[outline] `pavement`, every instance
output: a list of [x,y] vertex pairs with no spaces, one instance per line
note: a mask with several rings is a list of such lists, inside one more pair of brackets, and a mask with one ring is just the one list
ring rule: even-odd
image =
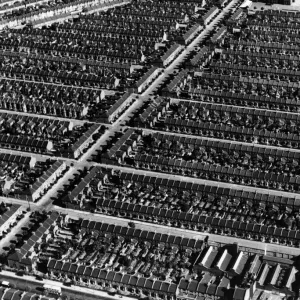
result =
[[[45,25],[50,25],[54,23],[67,21],[66,20],[74,18],[74,16],[79,15],[77,14],[82,13],[82,11],[78,6],[77,10],[74,10],[66,15],[64,11],[63,10],[61,14],[55,15],[58,17],[56,18],[52,18],[49,20],[39,20],[35,22],[33,20],[33,27],[35,28],[39,28]],[[88,14],[91,13],[107,10],[107,9],[115,7],[124,5],[130,2],[125,2],[112,4],[108,4],[109,2],[100,1],[106,6],[97,6],[96,4],[94,9],[89,11]]]
[[77,160],[79,161],[74,163],[76,167],[84,165],[84,164],[88,158],[97,153],[101,146],[106,144],[107,140],[112,136],[113,136],[114,132],[112,132],[112,127],[105,124],[106,127],[109,127],[109,130],[106,130],[96,142],[86,150],[86,152]]
[[90,10],[86,13],[84,14],[90,14],[105,10],[106,10],[113,7],[122,6],[127,4],[131,2],[129,1],[124,1],[121,3],[117,3],[113,5],[108,5],[104,7],[99,7],[95,6],[94,8]]
[[21,155],[19,154],[22,153],[22,156],[26,156],[30,157],[34,156],[38,161],[46,161],[48,159],[53,159],[53,156],[41,154],[35,153],[26,152],[22,152],[10,149],[1,148],[0,153],[5,153],[17,155]]
[[[210,103],[209,102],[201,101],[193,99],[177,98],[170,98],[172,103],[177,103],[180,101],[191,102],[198,103],[206,105]],[[247,106],[247,110],[260,111],[268,111],[274,114],[278,113],[278,111],[273,110],[266,108],[259,108]],[[283,112],[284,114],[293,115],[297,115],[298,117],[299,113],[297,112],[292,112],[288,111],[290,112]],[[226,107],[233,107],[240,108],[243,106],[234,105],[230,104],[226,104],[226,105]],[[224,106],[225,104],[221,103],[214,102],[211,104],[218,106]]]
[[19,111],[18,112],[14,111],[9,111],[1,109],[0,108],[0,113],[4,113],[14,115],[23,116],[21,115],[29,116],[37,118],[43,118],[56,120],[72,122],[74,126],[86,124],[84,123],[90,123],[89,121],[85,120],[73,119],[60,117],[48,115],[38,115],[34,113],[27,112],[23,112]]
[[62,157],[56,157],[52,155],[43,154],[28,152],[23,152],[10,149],[1,148],[0,151],[0,153],[6,153],[18,155],[34,157],[38,160],[40,161],[44,161],[48,159],[54,160],[53,159],[63,160],[68,164],[76,161],[75,159]]
[[4,202],[10,204],[17,204],[23,206],[25,210],[26,209],[30,207],[31,209],[32,210],[37,209],[41,209],[37,204],[37,203],[30,202],[23,200],[7,197],[0,196],[0,202]]
[[[61,87],[62,85],[62,84],[57,83],[53,82],[44,82],[32,80],[20,79],[19,81],[25,82],[32,83],[36,82],[38,84],[43,83],[44,85],[48,85]],[[79,86],[78,89],[87,90],[97,90],[101,91],[102,90],[101,88],[87,87],[83,87]],[[16,79],[3,76],[0,76],[1,81],[3,79],[8,81],[9,80],[17,81],[16,80]],[[63,86],[67,88],[68,87],[76,88],[76,86],[69,85],[65,85],[65,83]],[[36,117],[38,116],[36,115],[35,115]]]

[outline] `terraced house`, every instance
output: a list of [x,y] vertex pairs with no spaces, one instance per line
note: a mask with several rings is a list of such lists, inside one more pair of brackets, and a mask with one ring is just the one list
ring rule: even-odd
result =
[[[46,266],[51,277],[63,280],[71,280],[81,285],[116,293],[142,297],[149,296],[161,299],[211,299],[249,299],[264,294],[277,293],[282,300],[287,296],[293,297],[295,293],[294,284],[298,271],[293,260],[252,253],[241,250],[237,244],[225,245],[221,247],[210,245],[210,242],[198,241],[165,234],[150,232],[86,220],[79,221],[67,219],[71,223],[76,222],[79,226],[80,237],[78,242],[85,245],[85,248],[74,246],[62,260],[49,258]],[[153,256],[153,260],[142,259]],[[97,246],[91,245],[91,238]],[[105,249],[105,243],[110,246]],[[93,250],[87,250],[91,246]]]
[[300,38],[300,14],[297,0],[273,0],[266,3],[237,0],[100,0],[31,0],[24,2],[4,0],[0,4],[0,195],[3,201],[0,205],[0,300],[47,300],[51,298],[66,300],[117,298],[153,300],[290,300],[299,298],[300,238],[300,100]]

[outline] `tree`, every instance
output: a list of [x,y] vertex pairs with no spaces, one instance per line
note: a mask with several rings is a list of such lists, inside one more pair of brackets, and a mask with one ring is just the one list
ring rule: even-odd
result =
[[135,223],[133,222],[129,222],[128,225],[129,227],[134,228],[135,228]]
[[0,256],[0,263],[2,264],[6,264],[7,262],[7,255],[5,253],[1,253]]
[[286,217],[282,219],[284,226],[290,229],[292,228],[294,222],[294,218],[289,216],[284,216]]
[[119,263],[123,265],[125,267],[129,267],[131,263],[131,260],[126,256],[121,256],[119,260]]
[[99,133],[95,133],[92,135],[92,139],[95,141],[98,140],[101,136],[101,134]]
[[183,212],[188,212],[191,206],[190,204],[185,202],[186,203],[180,203],[181,208]]

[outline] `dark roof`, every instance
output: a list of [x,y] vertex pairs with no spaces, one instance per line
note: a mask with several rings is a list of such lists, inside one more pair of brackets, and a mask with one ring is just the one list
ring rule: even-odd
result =
[[236,287],[234,292],[233,299],[236,300],[244,300],[245,295],[246,291],[244,288]]

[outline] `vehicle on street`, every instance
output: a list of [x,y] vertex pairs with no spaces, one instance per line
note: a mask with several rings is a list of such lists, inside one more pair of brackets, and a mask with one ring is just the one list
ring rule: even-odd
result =
[[10,282],[6,281],[2,281],[1,284],[2,286],[6,287],[10,287],[11,286]]
[[36,280],[43,281],[43,277],[39,275],[36,275],[35,278]]

